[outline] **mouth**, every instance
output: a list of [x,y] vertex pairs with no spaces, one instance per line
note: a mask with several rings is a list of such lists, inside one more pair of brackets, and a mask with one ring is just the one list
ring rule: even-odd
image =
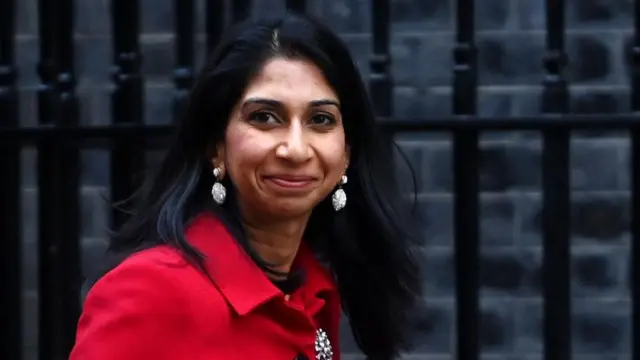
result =
[[313,184],[317,180],[315,177],[307,176],[278,175],[274,175],[272,176],[264,176],[263,178],[266,182],[276,186],[276,187],[284,189],[304,189]]

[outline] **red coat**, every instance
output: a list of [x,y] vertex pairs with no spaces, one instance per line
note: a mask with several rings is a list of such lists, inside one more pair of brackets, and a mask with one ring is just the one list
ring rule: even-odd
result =
[[221,224],[211,215],[202,215],[190,226],[187,233],[187,239],[207,257],[205,264],[213,281],[183,259],[178,252],[167,246],[162,246],[136,253],[100,279],[88,293],[79,322],[75,346],[69,360],[236,360],[258,359],[263,360],[291,360],[301,355],[315,360],[314,344],[317,327],[327,331],[333,350],[333,360],[339,360],[338,332],[340,313],[340,304],[335,285],[330,274],[315,258],[309,249],[303,245],[299,251],[294,266],[304,268],[306,283],[293,293],[288,301],[281,292],[252,261]]

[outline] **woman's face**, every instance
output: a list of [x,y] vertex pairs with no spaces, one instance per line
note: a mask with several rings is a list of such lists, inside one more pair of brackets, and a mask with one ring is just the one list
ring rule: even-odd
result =
[[309,61],[275,58],[266,63],[259,74],[250,82],[244,94],[233,109],[225,135],[225,141],[218,146],[214,165],[222,168],[222,176],[229,176],[235,187],[244,216],[255,221],[307,216],[315,206],[335,189],[346,170],[349,158],[338,97],[327,82],[319,68]]

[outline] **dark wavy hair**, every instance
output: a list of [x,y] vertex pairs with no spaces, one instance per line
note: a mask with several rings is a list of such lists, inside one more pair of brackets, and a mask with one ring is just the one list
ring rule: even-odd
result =
[[137,195],[136,205],[127,221],[113,234],[109,249],[113,253],[127,256],[138,250],[162,244],[173,246],[202,269],[203,255],[185,239],[185,230],[194,218],[205,211],[214,211],[261,268],[269,272],[271,267],[250,248],[243,228],[232,185],[227,178],[228,199],[222,207],[211,201],[210,190],[214,181],[210,163],[216,143],[223,140],[231,111],[250,81],[268,60],[277,57],[309,60],[317,65],[339,97],[343,115],[346,140],[351,150],[350,166],[347,171],[349,182],[344,186],[348,196],[348,206],[338,213],[332,209],[330,197],[322,201],[312,212],[304,238],[326,262],[334,274],[355,341],[364,353],[372,359],[392,359],[405,349],[410,310],[422,300],[420,270],[415,254],[420,241],[419,233],[412,229],[411,196],[403,191],[396,178],[397,171],[394,162],[394,152],[399,150],[390,137],[381,132],[373,114],[372,107],[358,70],[344,43],[328,28],[308,16],[287,15],[283,18],[238,24],[228,31],[196,80],[175,137],[156,173],[149,178]]

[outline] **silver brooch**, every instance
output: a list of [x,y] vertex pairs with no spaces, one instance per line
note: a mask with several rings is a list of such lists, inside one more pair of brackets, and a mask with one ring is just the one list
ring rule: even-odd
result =
[[328,337],[326,332],[322,329],[318,329],[316,333],[315,347],[316,355],[316,360],[331,360],[333,355],[331,344]]

